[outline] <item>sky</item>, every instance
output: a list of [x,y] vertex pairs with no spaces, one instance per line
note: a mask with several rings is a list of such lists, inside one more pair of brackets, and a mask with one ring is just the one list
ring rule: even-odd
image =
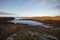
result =
[[[25,16],[23,17],[27,16],[25,17],[30,16],[60,16],[60,0],[0,0],[0,15],[5,15],[7,14],[11,15],[9,14],[13,15],[14,14],[16,16]],[[8,16],[9,15],[7,15],[7,16]]]

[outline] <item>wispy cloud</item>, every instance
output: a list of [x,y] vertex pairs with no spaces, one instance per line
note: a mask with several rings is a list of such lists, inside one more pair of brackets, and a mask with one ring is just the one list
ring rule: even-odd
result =
[[53,0],[52,2],[54,3],[52,4],[51,5],[49,8],[56,9],[60,9],[60,0]]
[[37,0],[29,0],[24,4],[28,6],[32,6]]
[[28,4],[32,4],[37,1],[35,0],[29,0],[28,3]]
[[0,15],[11,15],[13,14],[3,13],[5,12],[0,12]]
[[[34,6],[34,8],[45,7],[45,6],[48,6],[48,8],[60,9],[60,0],[38,0],[38,3],[37,0],[30,0],[27,2],[28,5],[27,6],[32,6],[33,5]],[[49,3],[51,3],[50,5]],[[47,5],[48,3],[49,5]],[[36,2],[37,2],[37,3]],[[35,3],[35,4],[34,4]],[[34,5],[33,5],[34,4]]]
[[48,0],[41,0],[40,6],[42,7],[46,7],[44,6],[46,5]]
[[51,6],[50,8],[59,9],[60,9],[60,4],[57,3],[57,4]]
[[45,7],[48,1],[49,0],[29,0],[26,4],[27,6],[31,6],[35,8]]

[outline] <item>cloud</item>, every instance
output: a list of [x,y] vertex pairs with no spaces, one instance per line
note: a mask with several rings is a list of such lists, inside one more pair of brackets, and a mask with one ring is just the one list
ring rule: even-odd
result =
[[46,7],[44,6],[46,5],[48,0],[41,0],[40,6],[42,7]]
[[54,4],[56,5],[52,5],[51,8],[58,9],[60,9],[60,4]]
[[53,0],[52,2],[54,3],[52,4],[51,5],[49,8],[56,9],[60,9],[60,0]]
[[7,13],[0,12],[0,15],[7,15]]
[[31,6],[38,0],[28,0],[26,4],[29,6]]
[[48,0],[31,0],[33,1],[30,0],[28,3],[28,5],[32,6],[33,4],[34,8],[36,8],[45,7],[48,2]]
[[47,2],[47,0],[30,0],[25,4],[28,6],[34,7],[35,8],[44,7]]
[[39,3],[35,4],[35,8],[46,8],[46,6],[49,6],[47,4],[49,0],[39,0]]
[[35,4],[34,4],[34,8],[40,8],[38,7],[42,8],[40,7],[44,8],[48,8],[55,9],[60,9],[60,0],[35,0],[29,3],[32,4],[35,3],[33,2],[39,1],[39,4],[38,2]]
[[0,12],[0,15],[15,15],[13,14],[2,12]]

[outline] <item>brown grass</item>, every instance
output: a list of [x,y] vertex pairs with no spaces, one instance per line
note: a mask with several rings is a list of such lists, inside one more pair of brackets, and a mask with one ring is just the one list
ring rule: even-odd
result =
[[46,28],[40,27],[36,26],[38,27],[34,26],[25,25],[21,24],[22,25],[18,24],[4,24],[6,25],[1,25],[0,28],[1,29],[0,32],[0,38],[1,40],[5,40],[11,35],[19,31],[27,30],[31,30],[34,31],[32,30],[40,32],[44,32],[51,35],[58,37],[60,37],[60,31],[58,30],[54,30],[50,28]]

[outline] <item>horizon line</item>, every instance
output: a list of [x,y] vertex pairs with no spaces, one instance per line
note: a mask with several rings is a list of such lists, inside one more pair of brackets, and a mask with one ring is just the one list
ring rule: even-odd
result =
[[[46,17],[44,16],[25,16],[13,15],[0,15],[0,17]],[[45,15],[48,17],[54,17],[59,15],[50,16],[52,15]]]

